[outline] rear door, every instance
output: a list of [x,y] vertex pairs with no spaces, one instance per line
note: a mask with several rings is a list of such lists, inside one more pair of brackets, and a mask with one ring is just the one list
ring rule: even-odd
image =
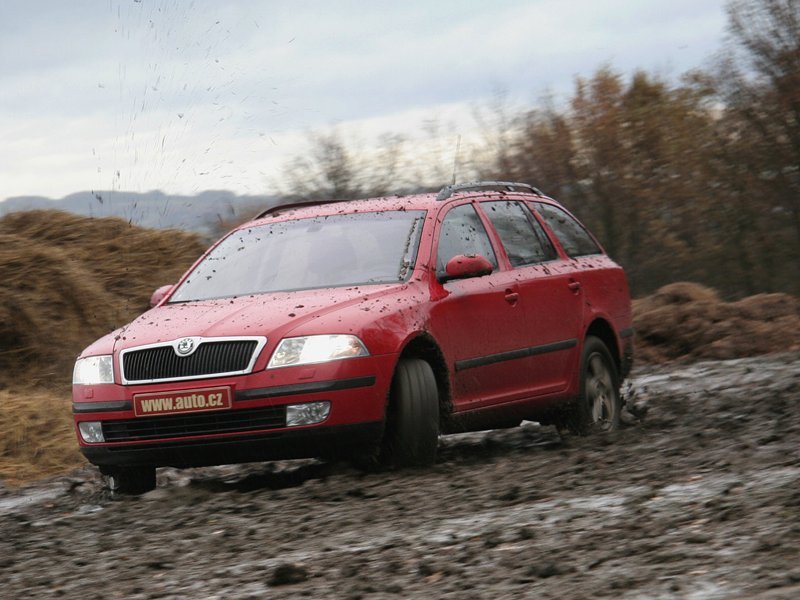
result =
[[620,335],[630,334],[630,303],[628,285],[622,268],[606,255],[598,243],[578,220],[561,207],[543,202],[534,202],[533,206],[553,233],[569,259],[568,264],[572,278],[579,284],[588,319],[593,315],[598,315],[611,320]]
[[561,391],[568,386],[573,368],[577,361],[578,339],[582,330],[583,299],[571,265],[561,258],[541,226],[524,202],[509,200],[490,200],[479,203],[492,225],[503,246],[519,290],[519,303],[524,313],[524,345],[530,357],[527,385],[531,395],[541,395]]

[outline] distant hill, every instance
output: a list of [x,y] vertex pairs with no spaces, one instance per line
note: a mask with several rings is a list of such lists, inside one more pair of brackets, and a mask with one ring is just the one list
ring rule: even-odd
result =
[[143,193],[119,191],[90,191],[78,192],[59,199],[54,199],[38,196],[19,196],[0,201],[0,216],[17,211],[39,209],[57,209],[84,216],[97,217],[117,216],[139,226],[151,228],[175,228],[207,234],[213,231],[215,223],[236,221],[237,217],[277,204],[277,196],[241,196],[226,190],[209,190],[193,196],[173,195],[157,191]]

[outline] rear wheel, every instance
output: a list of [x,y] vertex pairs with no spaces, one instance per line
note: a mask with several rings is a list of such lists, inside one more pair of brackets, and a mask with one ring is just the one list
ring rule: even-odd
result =
[[574,433],[585,435],[595,432],[607,432],[617,430],[620,424],[621,402],[619,391],[619,381],[615,364],[606,346],[599,338],[588,336],[585,342],[581,362],[580,395],[567,411],[561,424]]
[[436,381],[432,368],[426,361],[419,359],[402,359],[398,364],[392,384],[387,417],[387,425],[381,455],[381,462],[398,467],[431,465],[435,462],[439,432],[439,401]]
[[156,487],[156,471],[155,467],[116,467],[108,470],[107,476],[108,486],[111,491],[115,493],[130,495],[137,495],[145,493],[152,490]]

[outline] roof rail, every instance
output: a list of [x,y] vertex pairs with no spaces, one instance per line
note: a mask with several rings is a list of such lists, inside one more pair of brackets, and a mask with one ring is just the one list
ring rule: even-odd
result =
[[458,192],[473,191],[506,191],[528,193],[544,196],[543,192],[537,188],[529,184],[524,183],[500,181],[480,181],[476,182],[472,182],[448,185],[442,188],[437,196],[437,200],[441,201],[446,199]]
[[284,211],[302,207],[343,202],[343,200],[331,200],[327,199],[325,200],[308,200],[283,204],[279,204],[266,209],[257,215],[254,219],[260,219],[272,214],[277,214]]

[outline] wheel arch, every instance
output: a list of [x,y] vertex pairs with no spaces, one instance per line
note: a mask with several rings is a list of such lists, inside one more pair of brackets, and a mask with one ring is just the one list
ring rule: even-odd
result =
[[601,317],[597,317],[592,322],[585,332],[584,340],[589,336],[593,336],[598,338],[604,343],[612,357],[617,373],[618,377],[621,377],[622,369],[622,357],[618,340],[612,325],[605,319]]
[[435,339],[429,334],[425,332],[420,332],[408,340],[400,353],[398,360],[410,358],[419,358],[429,363],[433,371],[438,388],[440,421],[448,418],[452,411],[451,388],[449,372],[444,354]]

